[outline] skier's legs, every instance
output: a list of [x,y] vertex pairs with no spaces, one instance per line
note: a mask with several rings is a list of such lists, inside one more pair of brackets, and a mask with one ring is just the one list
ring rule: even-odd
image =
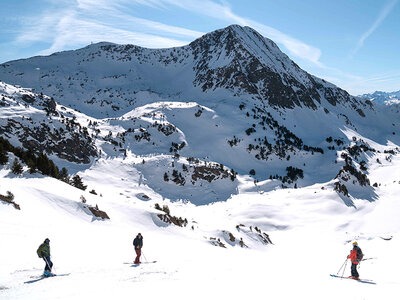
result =
[[351,268],[351,275],[356,278],[360,277],[359,276],[357,269],[357,264],[352,263]]
[[355,269],[355,278],[358,279],[359,278],[359,274],[357,270],[357,266],[359,265],[355,264],[354,271]]
[[49,271],[48,262],[47,264],[47,260],[44,256],[43,258],[44,262],[45,262],[45,266],[44,271],[46,271],[44,272]]
[[140,263],[141,250],[139,249],[135,249],[137,257],[136,255],[136,257],[134,263],[136,264]]
[[44,260],[46,264],[45,265],[45,271],[52,273],[51,272],[51,271],[53,264],[50,259],[50,257],[43,257]]

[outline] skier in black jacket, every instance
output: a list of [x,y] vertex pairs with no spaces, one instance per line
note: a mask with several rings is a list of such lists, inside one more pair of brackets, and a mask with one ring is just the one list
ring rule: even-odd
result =
[[37,250],[38,257],[43,259],[46,262],[43,276],[47,277],[51,276],[55,276],[54,275],[51,271],[53,264],[50,258],[50,241],[47,237],[44,242],[41,244]]
[[142,233],[138,233],[138,234],[135,239],[134,238],[133,244],[135,248],[136,254],[137,255],[135,260],[134,263],[136,264],[140,264],[141,249],[143,246],[143,238],[141,234]]

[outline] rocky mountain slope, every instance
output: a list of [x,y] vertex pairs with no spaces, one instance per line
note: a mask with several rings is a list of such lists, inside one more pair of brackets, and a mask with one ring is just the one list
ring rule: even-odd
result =
[[1,109],[0,118],[0,133],[3,138],[10,139],[12,144],[22,147],[33,152],[53,154],[62,159],[74,163],[82,163],[89,164],[97,153],[93,140],[85,128],[75,121],[75,116],[69,113],[66,108],[56,104],[53,98],[41,94],[37,94],[28,89],[19,88],[0,82],[0,105]]
[[[393,156],[397,151],[395,144],[399,144],[399,129],[398,113],[351,96],[345,91],[302,70],[271,41],[250,28],[234,25],[205,35],[185,47],[166,49],[147,49],[132,45],[118,45],[107,43],[94,44],[78,50],[56,53],[47,57],[37,57],[0,64],[0,79],[8,84],[2,83],[4,103],[12,106],[9,113],[2,114],[2,135],[10,139],[16,145],[54,155],[60,165],[82,173],[83,178],[90,181],[92,173],[107,169],[110,180],[118,184],[113,174],[115,167],[121,165],[126,173],[126,179],[133,184],[138,181],[146,185],[149,193],[155,192],[169,199],[190,201],[199,205],[227,199],[233,194],[239,193],[243,182],[252,183],[248,190],[269,191],[278,187],[299,187],[326,182],[346,197],[345,202],[351,205],[352,201],[349,197],[363,195],[368,199],[374,199],[373,183],[368,178],[368,168],[371,160],[388,152]],[[24,119],[35,109],[40,118]],[[121,193],[131,197],[129,190],[121,188]],[[18,116],[18,109],[26,110]],[[9,84],[21,86],[31,90],[23,89]]]

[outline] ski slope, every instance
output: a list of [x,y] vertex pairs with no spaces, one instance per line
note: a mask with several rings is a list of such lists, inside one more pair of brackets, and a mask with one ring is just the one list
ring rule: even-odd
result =
[[[154,192],[150,194],[147,185],[126,185],[132,190],[130,195],[121,194],[119,188],[100,173],[93,172],[93,181],[97,181],[96,192],[102,187],[102,197],[79,190],[54,179],[29,175],[18,177],[9,173],[7,166],[1,170],[0,188],[3,195],[8,189],[14,193],[16,202],[22,207],[20,211],[2,202],[0,206],[0,233],[3,245],[0,249],[0,299],[96,299],[144,297],[148,299],[186,297],[199,300],[205,297],[239,299],[244,298],[262,299],[268,296],[274,299],[372,299],[393,298],[399,292],[400,282],[396,271],[400,266],[396,257],[400,247],[398,236],[400,225],[397,217],[400,204],[396,200],[400,187],[396,179],[400,162],[397,156],[388,165],[372,167],[371,175],[383,183],[377,191],[379,199],[373,202],[353,198],[355,207],[346,206],[329,184],[319,184],[299,189],[288,189],[265,192],[250,189],[244,180],[241,188],[243,192],[223,202],[199,206],[181,202],[171,202]],[[360,278],[375,280],[376,285],[332,278],[328,274],[336,274],[351,249],[351,241],[356,239],[368,259],[361,263]],[[56,273],[71,275],[44,279],[30,284],[25,282],[42,273],[43,261],[37,257],[36,250],[46,237],[50,238],[52,257]],[[155,203],[168,204],[172,215],[187,217],[189,225],[183,228],[161,222],[156,216]],[[124,263],[134,260],[132,240],[139,231],[144,235],[144,254],[147,260],[158,262],[135,267]],[[88,204],[97,205],[110,216],[110,220],[98,220],[82,209],[80,198],[83,194]],[[273,244],[263,245],[250,230],[250,225],[268,233]],[[248,248],[243,248],[224,239],[223,230],[229,231],[237,238],[242,237]],[[212,246],[209,237],[220,238],[227,248]],[[152,200],[144,201],[139,198],[143,194],[149,195]],[[345,274],[350,272],[348,264]],[[389,241],[382,238],[394,237]],[[123,178],[124,170],[119,175]]]

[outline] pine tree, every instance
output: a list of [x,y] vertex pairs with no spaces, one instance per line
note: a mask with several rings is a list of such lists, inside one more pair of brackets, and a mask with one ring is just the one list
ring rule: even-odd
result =
[[164,174],[164,181],[168,182],[169,181],[169,177],[166,171]]
[[76,175],[72,178],[71,185],[77,188],[82,190],[86,190],[87,186],[83,184],[82,180],[79,175]]
[[70,177],[68,173],[68,170],[64,167],[63,167],[60,172],[58,178],[62,181],[68,183],[70,182]]
[[23,168],[18,159],[15,159],[13,164],[11,168],[11,172],[17,175],[18,175],[22,174],[23,170]]
[[27,164],[29,168],[29,173],[32,174],[37,172],[36,163],[32,160],[28,160],[28,163]]
[[8,157],[7,153],[0,144],[0,165],[4,165],[8,163]]
[[54,178],[59,178],[59,170],[57,166],[55,165],[53,161],[49,160],[49,166],[50,176],[52,176]]

